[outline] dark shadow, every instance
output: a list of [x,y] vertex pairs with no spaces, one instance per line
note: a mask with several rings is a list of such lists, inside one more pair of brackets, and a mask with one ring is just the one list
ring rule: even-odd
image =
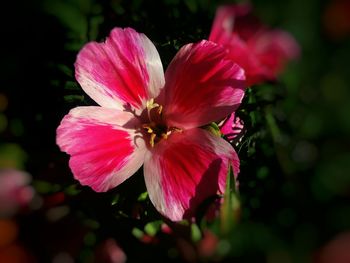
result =
[[195,196],[191,198],[190,202],[190,206],[188,206],[192,209],[188,209],[184,214],[184,218],[189,218],[193,216],[193,211],[197,211],[198,207],[202,204],[203,201],[210,197],[211,197],[215,196],[219,187],[218,183],[218,179],[219,173],[222,167],[221,166],[222,161],[221,159],[217,159],[213,161],[212,161],[207,170],[202,177],[196,188],[195,195]]

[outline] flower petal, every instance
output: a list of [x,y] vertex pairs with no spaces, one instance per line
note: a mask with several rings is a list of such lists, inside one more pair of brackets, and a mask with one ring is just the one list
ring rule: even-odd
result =
[[25,207],[29,205],[34,196],[34,189],[30,186],[31,176],[26,172],[14,169],[0,169],[0,218],[5,216],[6,217],[14,215],[20,207]]
[[164,90],[165,94],[164,111],[169,126],[173,126],[187,129],[201,126],[221,119],[233,112],[239,106],[244,95],[245,88],[244,83],[244,72],[238,65],[231,61],[226,59],[226,53],[223,48],[212,42],[204,40],[195,44],[189,44],[181,48],[170,64],[166,72],[166,82]]
[[264,67],[269,69],[270,76],[275,76],[281,72],[284,68],[286,63],[290,60],[297,59],[300,54],[300,48],[298,44],[294,38],[288,33],[284,31],[280,30],[272,30],[260,34],[254,39],[253,39],[249,45],[254,47],[254,50],[260,62]]
[[144,175],[146,184],[150,198],[157,210],[165,216],[175,221],[191,217],[194,215],[199,205],[207,198],[224,192],[227,175],[228,164],[231,163],[234,169],[234,174],[237,175],[239,171],[239,159],[236,153],[229,143],[222,139],[202,129],[194,128],[194,129],[172,134],[169,138],[158,143],[153,150],[146,156],[144,168]]
[[157,96],[164,83],[164,74],[163,69],[159,55],[153,43],[143,34],[138,33],[134,30],[130,28],[123,29],[119,28],[114,28],[104,43],[89,42],[79,53],[75,64],[76,72],[76,78],[86,93],[100,105],[105,107],[123,109],[130,105],[136,109],[143,109],[146,100]]
[[210,35],[209,40],[224,46],[228,51],[231,59],[244,69],[246,76],[246,82],[248,86],[270,80],[271,81],[275,80],[277,76],[283,69],[286,63],[290,60],[298,57],[300,51],[297,43],[291,35],[281,30],[271,30],[261,23],[258,18],[253,15],[251,4],[242,4],[238,5],[228,5],[219,7],[217,11]]
[[83,185],[87,185],[99,192],[106,191],[118,185],[124,181],[137,171],[141,166],[144,160],[144,156],[146,147],[142,139],[138,139],[135,129],[139,124],[132,114],[114,109],[110,109],[90,106],[92,107],[78,107],[71,110],[63,119],[57,130],[57,143],[62,151],[67,152],[71,157],[69,164],[75,178]]
[[244,4],[238,5],[232,4],[234,5],[225,5],[218,8],[210,34],[209,40],[224,46],[228,50],[230,59],[231,59],[244,69],[246,76],[246,85],[248,86],[270,79],[269,72],[266,72],[266,68],[261,65],[254,51],[254,47],[249,46],[247,42],[256,34],[262,30],[264,30],[262,24],[251,14],[252,8],[250,4]]
[[234,139],[238,136],[242,134],[244,126],[243,121],[234,113],[233,113],[229,116],[220,124],[219,125],[221,133],[223,134],[228,141],[232,143]]
[[234,61],[240,65],[244,69],[246,76],[246,85],[249,86],[263,82],[267,80],[272,80],[276,77],[271,76],[269,69],[260,63],[260,61],[254,52],[253,48],[247,45],[247,43],[243,41],[237,36],[232,36],[231,40],[227,47],[229,52],[229,57]]
[[220,6],[217,10],[212,27],[209,38],[209,40],[223,45],[228,44],[232,35],[237,34],[241,39],[246,40],[253,36],[260,30],[264,27],[262,23],[252,14],[252,8],[251,4],[243,3],[245,4],[232,4]]

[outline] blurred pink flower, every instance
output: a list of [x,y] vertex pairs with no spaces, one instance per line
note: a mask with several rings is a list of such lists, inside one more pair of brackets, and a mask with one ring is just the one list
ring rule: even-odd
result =
[[34,195],[33,188],[29,185],[31,178],[28,173],[13,169],[4,169],[0,171],[0,216],[11,216],[18,211],[18,209],[25,207],[30,203]]
[[211,257],[215,254],[217,247],[219,243],[219,239],[214,233],[207,229],[206,229],[203,234],[203,238],[200,241],[197,246],[198,252],[200,257],[205,259],[206,258],[207,259]]
[[115,187],[131,176],[144,164],[144,176],[150,199],[159,212],[174,221],[192,217],[199,204],[208,197],[224,191],[228,165],[231,164],[237,176],[239,169],[239,158],[230,144],[200,127],[228,116],[239,106],[244,95],[244,72],[237,64],[227,59],[225,50],[217,44],[205,40],[182,47],[171,62],[164,75],[158,52],[152,42],[143,34],[138,33],[132,29],[115,28],[104,43],[91,42],[84,46],[78,55],[75,65],[77,79],[84,91],[101,106],[97,106],[73,108],[63,119],[57,130],[57,143],[61,149],[71,155],[69,165],[75,177],[81,184],[90,186],[96,191],[103,192]]
[[116,242],[114,239],[108,239],[103,242],[103,243],[99,245],[95,253],[95,258],[94,262],[103,263],[123,263],[127,261],[127,257],[125,253]]
[[345,232],[338,235],[332,240],[328,243],[318,252],[314,261],[312,262],[317,263],[349,263],[350,261],[350,232]]
[[271,30],[261,23],[252,13],[252,7],[248,4],[243,4],[239,5],[228,5],[219,7],[210,33],[209,40],[222,45],[227,48],[230,58],[245,70],[247,86],[264,82],[264,81],[275,80],[278,74],[283,70],[285,65],[289,60],[297,58],[300,52],[299,46],[293,37],[287,32],[280,30]]

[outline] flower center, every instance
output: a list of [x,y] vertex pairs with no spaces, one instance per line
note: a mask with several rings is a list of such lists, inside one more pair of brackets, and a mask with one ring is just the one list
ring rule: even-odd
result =
[[148,119],[149,122],[143,124],[142,127],[150,136],[149,142],[151,147],[154,147],[154,145],[163,139],[167,139],[173,132],[182,132],[182,130],[176,127],[168,127],[165,122],[163,118],[162,112],[163,108],[162,106],[154,102],[153,98],[146,102],[147,113]]

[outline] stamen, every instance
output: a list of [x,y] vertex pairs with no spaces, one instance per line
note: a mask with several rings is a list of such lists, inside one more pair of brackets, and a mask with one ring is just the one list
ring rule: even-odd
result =
[[158,114],[160,114],[161,115],[163,107],[161,106],[163,105],[159,105],[158,110],[157,109]]
[[158,105],[160,104],[154,102],[154,98],[152,98],[147,101],[146,100],[146,105],[149,123],[142,124],[142,128],[150,135],[149,143],[151,147],[152,147],[161,140],[164,139],[168,139],[169,136],[174,132],[182,132],[182,129],[180,129],[176,127],[167,127],[163,119],[162,113],[163,109],[162,105]]
[[151,99],[146,102],[146,106],[149,111],[153,109],[154,108],[159,107],[159,104],[155,103],[154,102],[154,98]]
[[154,143],[156,143],[154,141],[156,137],[156,134],[154,133],[151,134],[150,143],[151,147],[154,147]]
[[153,97],[152,99],[151,99],[147,101],[146,102],[146,106],[148,110],[150,110],[152,105],[153,105],[154,101]]
[[144,124],[143,123],[142,128],[147,129],[148,134],[149,133],[153,133],[153,130],[149,124]]
[[[148,117],[150,121],[152,121],[151,114],[151,110],[158,107],[158,108],[163,107],[161,106],[157,103],[154,103],[154,98],[149,99],[151,100],[146,101],[146,105]],[[158,110],[158,111],[160,115],[159,109]]]

